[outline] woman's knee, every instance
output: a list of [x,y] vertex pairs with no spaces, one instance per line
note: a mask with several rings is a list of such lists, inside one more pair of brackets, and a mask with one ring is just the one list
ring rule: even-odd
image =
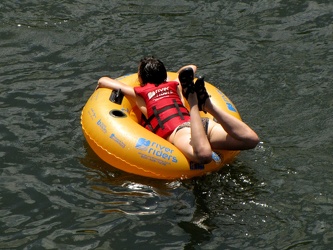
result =
[[207,164],[211,162],[212,160],[212,150],[207,148],[208,149],[203,149],[199,150],[196,152],[195,153],[197,163],[203,164]]

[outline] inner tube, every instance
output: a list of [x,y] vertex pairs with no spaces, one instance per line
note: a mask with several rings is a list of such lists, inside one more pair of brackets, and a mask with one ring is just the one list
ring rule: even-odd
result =
[[[134,102],[123,96],[119,91],[106,88],[99,88],[92,93],[83,109],[81,115],[81,120],[82,130],[86,140],[94,152],[104,161],[110,165],[121,170],[134,174],[152,178],[172,180],[175,179],[187,179],[204,175],[211,172],[217,171],[227,164],[231,162],[240,151],[219,150],[213,151],[213,160],[208,164],[197,164],[189,161],[174,145],[146,129],[140,125],[141,113],[139,109]],[[223,92],[206,81],[205,85],[208,93],[211,97],[211,101],[220,108],[237,118],[241,120],[240,116],[235,106]],[[117,80],[131,86],[139,86],[138,77],[136,73],[117,78]],[[178,74],[174,72],[168,72],[168,79],[172,80],[177,79]],[[202,117],[214,119],[209,113],[199,112]],[[189,108],[188,102],[184,105]]]

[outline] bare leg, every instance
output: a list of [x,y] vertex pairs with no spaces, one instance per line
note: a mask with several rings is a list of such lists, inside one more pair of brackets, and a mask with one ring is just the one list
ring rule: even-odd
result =
[[204,129],[200,115],[198,105],[197,98],[195,93],[191,93],[188,97],[188,101],[190,105],[190,109],[191,123],[190,128],[183,128],[177,132],[173,132],[168,139],[172,143],[191,161],[198,163],[204,164],[209,163],[212,159],[212,149]]
[[[241,150],[254,148],[259,142],[259,139],[257,135],[248,125],[241,121],[224,111],[216,107],[208,98],[205,103],[205,110],[215,117],[218,122],[223,128],[224,131],[221,131],[221,128],[214,127],[210,129],[209,134],[210,140],[214,148],[229,149]],[[220,146],[216,145],[220,143]],[[220,133],[220,135],[217,134]]]
[[199,161],[199,162],[206,163],[210,162],[212,159],[212,150],[202,123],[201,117],[199,111],[198,103],[196,94],[190,94],[188,98],[188,101],[190,105],[191,128],[191,144],[193,148],[193,151],[194,155],[198,157]]

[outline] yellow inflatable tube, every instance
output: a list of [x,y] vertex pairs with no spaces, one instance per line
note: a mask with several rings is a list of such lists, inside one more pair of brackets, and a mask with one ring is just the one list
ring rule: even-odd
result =
[[[95,153],[104,161],[110,165],[124,171],[138,175],[154,178],[163,179],[186,179],[201,175],[218,170],[226,164],[232,161],[239,151],[215,151],[213,154],[213,161],[207,165],[190,163],[183,154],[172,144],[144,128],[139,123],[141,118],[141,114],[135,103],[131,102],[125,97],[117,99],[117,92],[113,90],[104,88],[98,88],[91,96],[82,110],[81,118],[81,122],[83,133],[88,143]],[[239,119],[241,119],[237,110],[230,100],[218,89],[206,82],[206,89],[211,96],[211,100],[222,109]],[[132,74],[116,79],[130,86],[140,86],[136,74]],[[172,72],[168,72],[168,79],[176,79],[179,74]],[[202,113],[202,116],[213,118],[211,115]]]

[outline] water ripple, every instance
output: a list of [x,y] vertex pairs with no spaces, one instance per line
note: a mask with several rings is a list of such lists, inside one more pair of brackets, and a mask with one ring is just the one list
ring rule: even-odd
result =
[[[147,1],[75,1],[41,2],[34,0],[28,2],[3,0],[0,4],[1,17],[0,30],[0,133],[1,249],[121,249],[138,248],[161,249],[282,249],[305,248],[327,249],[332,243],[332,196],[329,191],[332,186],[332,114],[333,108],[331,83],[332,69],[332,16],[333,6],[330,1],[171,1],[155,2]],[[217,173],[187,181],[170,181],[153,180],[125,173],[102,162],[85,143],[80,126],[80,113],[84,104],[91,94],[99,77],[103,75],[118,76],[137,71],[137,61],[143,56],[153,54],[163,59],[168,69],[174,71],[184,64],[195,63],[199,65],[199,73],[205,75],[207,80],[222,89],[238,107],[244,120],[258,132],[262,141],[255,150],[241,153],[236,162]]]

